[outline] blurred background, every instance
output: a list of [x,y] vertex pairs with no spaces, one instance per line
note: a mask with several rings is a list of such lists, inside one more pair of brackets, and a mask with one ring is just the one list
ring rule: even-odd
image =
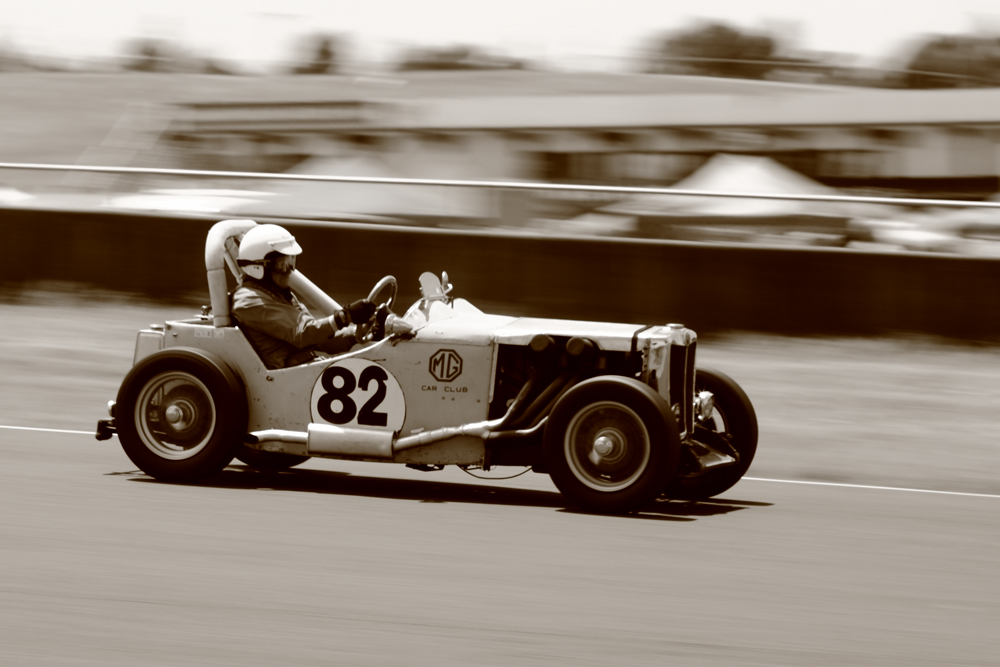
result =
[[[475,8],[443,0],[419,4],[288,1],[70,2],[42,0],[6,10],[0,36],[0,161],[385,177],[469,179],[640,186],[795,195],[868,195],[922,199],[997,200],[1000,184],[1000,15],[990,1],[971,0],[901,9],[886,2],[847,2],[799,9],[782,2],[704,2],[694,11],[645,0],[625,0],[611,9],[597,2],[515,2]],[[924,205],[885,206],[789,201],[460,189],[32,172],[0,169],[0,206],[39,209],[162,211],[507,230],[519,233],[566,234],[1000,256],[1000,212]]]
[[[643,187],[810,197],[881,196],[889,203],[295,182],[288,180],[106,174],[0,168],[0,475],[0,500],[10,507],[0,523],[0,664],[234,664],[328,664],[323,653],[360,666],[567,664],[693,665],[994,664],[988,618],[997,618],[995,512],[1000,351],[1000,218],[1000,141],[1000,10],[995,0],[949,2],[708,0],[688,4],[649,0],[507,0],[503,3],[306,0],[35,0],[7,4],[0,20],[0,162]],[[132,366],[137,329],[190,316],[208,301],[203,239],[213,222],[236,216],[286,225],[305,246],[298,267],[341,303],[364,297],[384,273],[399,277],[401,310],[416,298],[419,273],[447,271],[458,295],[491,313],[620,322],[682,322],[699,333],[698,364],[722,369],[745,389],[757,410],[761,443],[746,483],[716,503],[671,504],[650,522],[567,513],[544,475],[478,484],[453,467],[432,476],[404,468],[313,460],[303,471],[272,476],[237,470],[197,487],[154,483],[137,472],[114,442],[95,443],[89,435]],[[816,486],[852,484],[993,495],[973,498]]]

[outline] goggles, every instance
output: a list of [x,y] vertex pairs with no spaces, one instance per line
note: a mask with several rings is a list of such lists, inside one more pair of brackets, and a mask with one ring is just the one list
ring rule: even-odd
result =
[[286,255],[269,262],[271,270],[280,274],[289,274],[295,270],[296,260],[295,256],[288,256]]

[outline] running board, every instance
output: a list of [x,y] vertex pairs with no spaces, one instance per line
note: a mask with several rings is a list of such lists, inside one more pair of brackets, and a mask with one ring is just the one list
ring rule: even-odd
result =
[[274,429],[251,432],[245,436],[244,441],[250,448],[266,451],[298,455],[378,461],[392,461],[402,452],[464,436],[487,440],[501,438],[520,438],[532,436],[539,432],[547,422],[547,416],[529,429],[498,431],[505,418],[450,427],[444,427],[400,438],[390,431],[345,427],[328,424],[310,423],[305,431],[297,431]]
[[462,433],[441,430],[423,434],[419,437],[396,438],[394,433],[390,431],[345,427],[330,424],[310,423],[305,432],[274,429],[252,432],[245,437],[245,443],[255,449],[300,455],[378,461],[392,461],[397,452],[433,443]]
[[390,431],[378,431],[365,429],[347,428],[333,425],[310,423],[306,432],[274,429],[252,432],[246,436],[245,443],[255,449],[299,455],[345,458],[354,458],[391,461],[393,456],[393,440],[394,434]]

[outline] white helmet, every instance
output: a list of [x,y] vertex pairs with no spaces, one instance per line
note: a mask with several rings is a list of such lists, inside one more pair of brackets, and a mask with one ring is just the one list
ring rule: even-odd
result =
[[262,279],[264,275],[265,259],[269,253],[276,252],[292,256],[300,254],[302,249],[295,239],[287,230],[280,226],[272,224],[264,224],[253,227],[244,234],[239,246],[238,264],[248,276],[257,279]]

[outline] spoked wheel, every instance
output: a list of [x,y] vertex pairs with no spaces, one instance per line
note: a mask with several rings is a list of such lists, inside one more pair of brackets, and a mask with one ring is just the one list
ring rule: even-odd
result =
[[231,461],[241,443],[247,424],[247,407],[243,388],[231,370],[214,356],[194,349],[175,348],[150,355],[131,370],[120,388],[116,404],[116,425],[123,448],[131,460],[147,474],[164,481],[184,482],[197,480],[219,472]]
[[547,466],[554,483],[568,500],[586,510],[604,513],[622,513],[636,510],[649,503],[660,494],[676,470],[680,444],[674,419],[665,401],[647,385],[628,378],[607,376],[584,381],[569,391],[555,407],[546,426],[544,444]]
[[714,395],[714,411],[703,420],[697,421],[693,438],[723,451],[731,447],[739,456],[738,462],[734,465],[712,469],[696,477],[676,477],[670,484],[663,496],[674,499],[701,500],[718,495],[729,489],[741,479],[750,467],[756,451],[758,438],[758,426],[755,412],[751,402],[740,386],[728,376],[714,369],[700,368],[696,371],[695,392],[709,391]]
[[260,471],[276,471],[288,469],[308,461],[311,457],[302,455],[297,455],[279,452],[273,452],[254,449],[244,445],[238,449],[235,458],[250,467]]

